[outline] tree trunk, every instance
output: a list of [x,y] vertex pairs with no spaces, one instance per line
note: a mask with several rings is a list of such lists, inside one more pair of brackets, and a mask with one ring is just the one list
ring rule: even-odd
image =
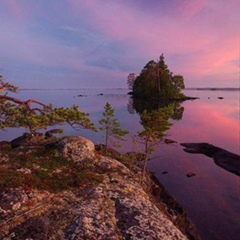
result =
[[105,142],[105,156],[107,154],[108,144],[109,132],[108,127],[106,127],[106,131]]

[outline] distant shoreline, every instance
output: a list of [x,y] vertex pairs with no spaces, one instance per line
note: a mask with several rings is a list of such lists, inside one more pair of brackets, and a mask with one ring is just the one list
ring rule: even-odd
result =
[[[65,88],[67,89],[61,88],[46,88],[48,89],[40,88],[19,88],[19,90],[23,91],[27,91],[31,90],[36,91],[57,90],[71,90],[69,91],[76,90],[129,90],[126,88]],[[209,91],[240,91],[240,88],[228,87],[230,88],[219,88],[211,87],[201,88],[195,87],[197,88],[186,88],[183,90],[192,90]]]
[[43,88],[19,88],[19,90],[27,91],[31,90],[35,90],[33,91],[38,90],[36,91],[40,90],[42,91],[49,90],[71,90],[69,91],[76,90],[126,90],[127,92],[128,88],[45,88],[47,89]]
[[213,87],[209,88],[186,88],[183,90],[193,90],[208,91],[240,91],[240,88],[218,88]]

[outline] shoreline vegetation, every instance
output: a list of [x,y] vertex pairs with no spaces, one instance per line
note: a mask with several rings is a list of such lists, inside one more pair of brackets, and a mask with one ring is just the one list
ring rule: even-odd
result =
[[[54,138],[43,146],[32,145],[28,142],[13,149],[6,145],[0,150],[1,158],[0,164],[1,178],[0,184],[1,208],[1,238],[12,236],[37,239],[47,239],[51,237],[59,237],[63,239],[73,239],[77,237],[92,239],[97,237],[103,239],[128,239],[135,236],[151,236],[159,239],[179,237],[177,239],[200,239],[195,226],[187,216],[186,212],[173,197],[169,194],[152,173],[148,171],[142,177],[142,164],[137,160],[134,165],[132,161],[133,153],[121,154],[112,149],[108,149],[106,157],[104,147],[100,147],[81,137],[66,137],[59,139]],[[87,217],[90,222],[83,222]],[[31,144],[37,144],[33,139]],[[144,220],[149,223],[144,225]],[[106,228],[105,224],[111,224]]]
[[[149,113],[145,111],[140,114],[144,130],[136,134],[145,146],[145,153],[142,167],[128,162],[133,160],[135,154],[127,157],[115,154],[114,158],[120,157],[117,161],[107,155],[110,150],[106,147],[102,156],[95,151],[95,145],[90,141],[81,137],[66,137],[58,139],[52,134],[59,133],[61,129],[51,129],[44,134],[37,131],[41,129],[46,129],[50,126],[67,123],[75,129],[78,127],[98,131],[90,120],[87,113],[81,112],[75,104],[72,108],[54,108],[51,104],[47,105],[32,99],[25,101],[7,96],[7,92],[17,92],[18,88],[4,81],[0,75],[1,119],[1,129],[10,128],[26,127],[29,132],[9,142],[3,140],[0,145],[0,206],[1,216],[0,220],[1,238],[16,237],[20,239],[29,238],[43,240],[53,237],[64,239],[86,238],[91,239],[133,239],[146,236],[151,236],[157,239],[171,238],[186,239],[200,239],[195,227],[187,216],[185,211],[165,190],[156,179],[151,181],[151,175],[146,168],[146,164],[155,145],[161,140],[169,126],[167,120],[172,113],[172,108],[167,108],[163,111]],[[106,145],[110,136],[120,140],[128,131],[122,130],[118,121],[114,117],[114,110],[108,102],[100,122],[100,130],[105,130]],[[165,124],[156,126],[154,117]],[[120,163],[120,159],[125,163]],[[130,169],[126,166],[130,164]]]
[[183,101],[199,99],[199,97],[193,97],[187,96],[183,95],[185,96],[173,97],[153,97],[149,98],[148,96],[144,97],[138,96],[139,95],[134,95],[134,93],[132,92],[128,92],[127,94],[133,97],[133,98],[145,101],[151,99],[149,100],[157,101],[155,100],[166,102],[172,102],[174,101],[179,102],[183,102]]
[[[133,100],[132,107],[140,116],[140,120],[143,130],[134,134],[133,143],[137,141],[144,146],[144,154],[134,153],[121,154],[107,146],[110,139],[121,140],[129,131],[121,129],[120,123],[114,117],[114,110],[109,102],[105,106],[102,119],[99,120],[100,128],[96,128],[89,118],[87,113],[81,112],[75,104],[72,108],[54,108],[51,104],[47,105],[32,99],[25,101],[7,96],[8,92],[17,92],[19,88],[4,81],[0,74],[1,129],[25,127],[29,132],[10,142],[4,141],[0,142],[0,173],[2,177],[0,181],[0,211],[2,215],[0,219],[0,237],[16,236],[20,238],[46,239],[50,236],[64,239],[87,238],[129,239],[138,236],[150,236],[157,238],[200,239],[197,229],[188,217],[185,211],[146,167],[147,162],[156,145],[164,141],[167,132],[171,126],[169,119],[181,120],[184,109],[180,102],[199,98],[186,96],[180,91],[185,89],[183,76],[173,74],[166,65],[162,54],[157,62],[150,60],[139,75],[129,74],[128,83]],[[45,135],[38,130],[65,123],[78,130],[83,128],[95,131],[99,130],[104,131],[106,140],[104,145],[99,148],[90,141],[81,137],[65,137],[58,139],[52,134],[59,133],[61,129],[54,129],[47,131]],[[216,91],[216,88],[199,88],[195,90],[209,90]],[[20,89],[24,90],[55,90],[53,89]],[[226,91],[233,91],[233,88],[225,88]],[[144,224],[147,218],[148,224]]]

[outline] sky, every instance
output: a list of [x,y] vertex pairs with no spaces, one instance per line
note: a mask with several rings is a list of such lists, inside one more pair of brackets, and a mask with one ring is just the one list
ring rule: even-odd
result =
[[147,62],[151,60],[157,60],[163,52],[168,68],[175,74],[179,74],[184,76],[186,87],[239,87],[240,45],[240,0],[60,0],[0,0],[0,73],[7,80],[23,88],[127,88],[127,75],[132,72],[138,75]]

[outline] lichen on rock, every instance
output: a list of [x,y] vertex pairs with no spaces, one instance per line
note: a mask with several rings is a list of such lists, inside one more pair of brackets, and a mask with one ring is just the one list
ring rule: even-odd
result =
[[[131,172],[123,165],[113,159],[104,157],[112,167],[113,172],[109,172],[103,182],[89,193],[87,197],[78,205],[79,213],[70,224],[67,229],[67,239],[100,239],[104,236],[107,239],[187,239],[172,223],[150,200],[148,194],[144,191],[139,183],[134,180]],[[122,171],[119,173],[120,167]],[[124,178],[122,174],[124,171]]]
[[[90,184],[75,186],[60,192],[50,192],[46,190],[36,189],[29,189],[24,186],[16,188],[9,188],[1,189],[0,194],[1,198],[0,205],[1,209],[6,212],[0,220],[0,239],[7,239],[70,239],[74,240],[83,239],[136,239],[189,239],[186,235],[181,232],[168,215],[165,205],[160,199],[153,200],[153,195],[146,190],[156,183],[151,182],[149,176],[145,179],[140,179],[140,173],[132,171],[122,163],[112,158],[100,155],[94,150],[94,144],[90,141],[81,137],[66,137],[57,142],[57,148],[60,152],[77,166],[81,168],[82,164],[87,162],[90,171],[97,171],[96,175],[101,177],[101,181]],[[61,172],[58,168],[53,170],[52,177],[62,175],[64,171],[68,171],[65,165]],[[190,239],[200,239],[197,234]],[[75,177],[75,173],[68,177]],[[33,170],[32,174],[37,170]]]
[[95,147],[93,143],[89,140],[85,138],[77,136],[67,137],[69,136],[62,138],[61,140],[57,142],[59,148],[64,157],[66,157],[72,160],[77,163],[88,160],[93,160],[95,157],[95,152],[94,154]]

